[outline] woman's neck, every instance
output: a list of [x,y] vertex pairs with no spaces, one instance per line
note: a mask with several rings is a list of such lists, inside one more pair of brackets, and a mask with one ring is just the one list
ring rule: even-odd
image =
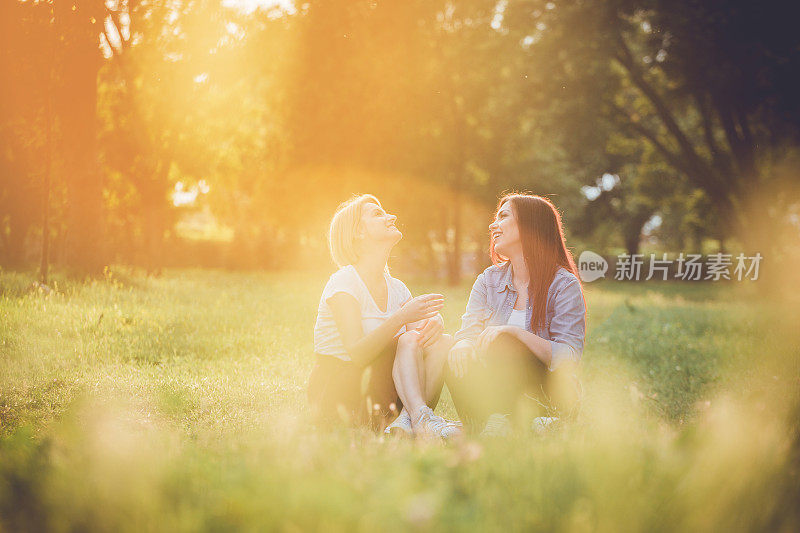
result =
[[375,251],[371,253],[361,254],[354,266],[364,280],[368,283],[374,283],[382,279],[385,271],[388,260],[390,250],[384,250],[380,251]]
[[512,281],[515,287],[520,288],[525,288],[528,286],[530,278],[528,268],[522,253],[512,255],[509,259],[511,264],[512,272]]

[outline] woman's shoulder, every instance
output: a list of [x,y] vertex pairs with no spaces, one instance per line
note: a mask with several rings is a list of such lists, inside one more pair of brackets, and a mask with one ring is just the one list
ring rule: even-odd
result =
[[341,291],[356,295],[360,292],[357,273],[352,265],[345,265],[330,275],[323,291],[323,299],[326,299],[335,293]]
[[507,281],[507,279],[510,275],[510,262],[502,262],[504,263],[494,264],[486,268],[477,278],[483,278],[485,284],[489,286],[498,286]]
[[356,274],[355,268],[351,265],[346,265],[341,267],[330,275],[329,282],[346,281],[344,280],[352,281],[356,280]]
[[580,289],[580,280],[574,273],[563,267],[559,267],[555,274],[550,287],[550,292],[555,293],[559,292],[567,287],[575,287]]
[[571,271],[564,267],[559,267],[555,274],[554,279],[562,279],[568,282],[579,281],[577,276]]
[[501,263],[491,265],[485,269],[482,273],[483,276],[489,279],[494,279],[501,278],[506,275],[509,271],[510,263],[506,261]]

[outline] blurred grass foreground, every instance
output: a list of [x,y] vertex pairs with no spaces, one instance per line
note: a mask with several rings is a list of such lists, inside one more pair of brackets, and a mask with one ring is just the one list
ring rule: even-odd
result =
[[[676,284],[587,284],[589,327],[584,362],[585,403],[577,421],[552,434],[517,433],[512,438],[443,445],[388,440],[365,431],[316,429],[309,420],[303,391],[312,360],[311,331],[323,276],[278,273],[242,274],[207,271],[169,271],[161,278],[146,277],[133,270],[110,270],[104,278],[86,283],[55,279],[53,291],[30,290],[32,278],[24,274],[0,273],[0,531],[17,531],[428,530],[711,531],[799,531],[798,379],[796,305],[766,301],[743,286]],[[453,331],[469,289],[410,282],[413,292],[435,289],[447,294],[446,326]],[[437,410],[454,415],[447,394]]]

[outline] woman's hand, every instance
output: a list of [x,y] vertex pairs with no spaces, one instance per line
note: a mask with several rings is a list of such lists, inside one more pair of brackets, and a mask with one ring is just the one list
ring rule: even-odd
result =
[[505,333],[513,334],[515,329],[520,329],[513,326],[502,325],[498,326],[489,326],[478,336],[476,350],[483,353],[500,334]]
[[451,349],[448,356],[448,363],[456,377],[460,378],[464,376],[466,371],[466,365],[469,359],[476,360],[476,352],[471,342],[465,339],[460,340]]
[[407,324],[432,318],[436,316],[443,307],[444,303],[444,297],[440,294],[424,294],[411,299],[406,302],[396,314],[400,317],[402,323]]
[[424,320],[416,329],[420,334],[420,345],[425,348],[439,340],[444,330],[443,319],[438,313],[435,317]]

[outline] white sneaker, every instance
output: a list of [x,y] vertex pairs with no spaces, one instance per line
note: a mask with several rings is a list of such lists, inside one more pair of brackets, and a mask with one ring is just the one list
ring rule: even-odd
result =
[[414,433],[419,436],[426,437],[440,437],[444,439],[448,439],[460,436],[463,432],[460,423],[449,422],[443,418],[435,414],[430,407],[425,406],[420,411],[419,419],[414,427]]
[[560,418],[556,417],[535,417],[532,423],[532,430],[539,434],[544,434],[553,429],[557,424]]
[[481,433],[481,437],[503,437],[508,436],[511,432],[511,425],[507,414],[494,413],[488,417],[485,427]]
[[413,430],[410,416],[407,410],[404,407],[394,421],[385,428],[384,433],[389,435],[406,436],[413,436]]

